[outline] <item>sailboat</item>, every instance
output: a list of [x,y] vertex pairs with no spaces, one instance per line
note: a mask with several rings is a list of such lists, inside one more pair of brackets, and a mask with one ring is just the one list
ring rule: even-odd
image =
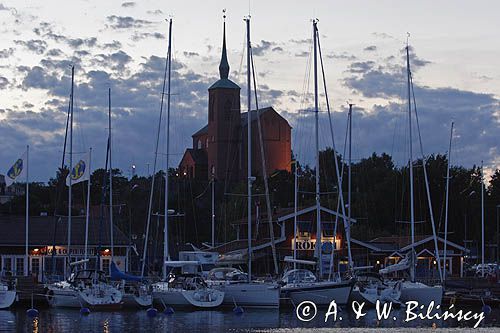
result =
[[[227,306],[265,308],[279,308],[280,292],[279,285],[275,283],[270,283],[252,280],[252,245],[251,241],[252,195],[252,182],[256,179],[251,176],[252,164],[252,143],[251,121],[248,121],[247,132],[247,162],[248,182],[247,186],[248,222],[248,273],[246,274],[239,270],[234,268],[216,268],[210,271],[207,278],[208,285],[225,293],[223,305]],[[253,68],[252,53],[250,39],[250,16],[245,18],[247,34],[247,93],[248,113],[250,116],[251,104],[251,89],[252,85],[251,76]],[[225,15],[224,13],[223,41],[221,62],[219,68],[221,80],[228,80],[229,66],[226,53],[225,26]],[[266,168],[263,166],[262,177],[266,177]],[[258,103],[256,99],[256,111],[258,114]]]
[[[410,274],[410,281],[402,281],[401,286],[401,295],[400,299],[402,302],[415,301],[422,305],[428,306],[432,302],[436,305],[440,305],[442,300],[443,293],[443,289],[442,285],[430,286],[420,282],[417,282],[415,278],[416,256],[414,248],[415,240],[415,225],[414,202],[413,156],[412,133],[412,80],[410,67],[409,46],[407,43],[406,50],[407,78],[408,110],[409,140],[409,166],[410,188],[410,215],[411,237],[411,248],[405,259],[403,259],[397,267],[388,267],[380,271],[380,273],[387,273],[393,271],[401,270],[409,268]],[[436,249],[435,254],[439,269],[440,276],[441,274],[439,254],[437,250],[437,238],[435,230],[431,204],[425,162],[425,158],[423,158],[423,167],[429,208],[431,215],[431,223],[433,231],[435,247]],[[423,156],[422,144],[420,139],[420,147]],[[418,116],[417,118],[417,126],[418,124]]]
[[[169,30],[168,49],[162,93],[161,97],[160,114],[162,114],[164,101],[165,90],[165,86],[167,86],[167,110],[166,133],[166,154],[164,212],[164,245],[162,271],[162,281],[152,284],[153,296],[153,300],[163,304],[164,306],[210,308],[219,306],[222,302],[224,297],[224,293],[208,287],[202,277],[196,274],[184,274],[183,268],[190,265],[199,265],[199,262],[171,261],[169,253],[168,221],[169,211],[168,207],[169,181],[168,173],[169,167],[169,146],[170,140],[169,136],[170,116],[171,60],[172,23],[173,19],[169,19]],[[148,242],[149,220],[149,216],[146,228],[146,233],[142,267],[142,275],[144,275],[146,256],[146,251]],[[176,268],[181,270],[180,274],[173,274]],[[157,142],[155,156],[155,166],[157,156],[158,140]],[[160,127],[158,127],[157,140],[159,137]],[[149,210],[151,207],[152,191],[151,193]],[[152,184],[151,191],[154,189]],[[147,214],[150,215],[150,209]]]
[[[318,278],[310,271],[306,269],[297,269],[296,265],[305,263],[308,261],[301,260],[297,260],[295,250],[294,253],[294,258],[288,258],[288,262],[294,263],[294,269],[285,272],[281,281],[283,285],[281,289],[283,298],[289,298],[295,306],[303,301],[311,301],[318,305],[327,305],[334,300],[338,305],[344,305],[348,303],[349,297],[355,281],[354,279],[343,280],[339,278],[334,280],[322,281],[321,242],[322,229],[321,224],[321,212],[323,209],[320,202],[319,169],[319,109],[318,86],[318,65],[317,67],[319,34],[317,27],[317,20],[313,20],[314,65],[315,109],[316,175],[316,228],[317,232],[316,251],[318,258]],[[340,197],[344,223],[346,231],[349,256],[349,264],[352,269],[352,261],[350,253],[350,225],[351,219],[346,219],[342,195],[340,192]],[[295,224],[294,232],[294,236],[297,237],[297,229]],[[340,181],[337,164],[336,164],[337,178]],[[297,185],[295,185],[295,196],[297,196]],[[317,262],[308,262],[308,264],[314,265]],[[295,208],[295,218],[297,213]],[[337,159],[334,157],[336,163]]]
[[0,281],[0,309],[5,309],[9,308],[15,301],[16,299],[16,292],[15,285],[13,280],[9,281]]
[[[56,307],[65,307],[99,309],[116,309],[121,307],[122,293],[111,284],[107,280],[105,273],[97,269],[100,253],[99,248],[95,269],[79,269],[80,265],[85,265],[90,261],[86,259],[70,263],[71,270],[75,269],[66,280],[48,285],[46,297],[50,305]],[[73,96],[74,84],[74,66],[72,72],[71,107],[70,148],[70,156],[72,155]],[[68,249],[70,244],[71,234],[71,200],[69,202],[68,233]],[[111,126],[109,132],[106,159],[106,170],[108,166],[108,157],[110,160],[111,140]],[[103,182],[101,209],[101,225],[103,216],[105,189],[105,178]],[[85,256],[87,256],[88,220],[88,201],[87,204],[87,213],[85,243]],[[71,182],[72,177],[69,177],[69,194],[71,199]],[[72,159],[70,158],[70,167],[73,173],[72,164]],[[109,102],[111,92],[109,88]],[[109,114],[109,123],[110,121],[110,112]]]

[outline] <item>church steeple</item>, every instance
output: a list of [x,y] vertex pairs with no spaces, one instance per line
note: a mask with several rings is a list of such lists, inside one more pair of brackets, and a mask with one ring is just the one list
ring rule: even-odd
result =
[[230,69],[227,58],[226,44],[225,27],[225,20],[226,16],[225,13],[225,9],[223,17],[224,18],[223,29],[223,41],[222,52],[221,61],[219,67],[220,79],[228,79],[229,69]]

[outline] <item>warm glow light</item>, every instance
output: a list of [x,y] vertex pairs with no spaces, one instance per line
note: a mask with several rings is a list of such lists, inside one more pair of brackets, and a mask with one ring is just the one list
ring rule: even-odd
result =
[[32,251],[37,252],[40,250],[37,248],[36,248]]
[[433,264],[436,265],[436,260],[435,261],[434,259]]
[[111,251],[109,249],[105,249],[104,251],[105,253],[109,253]]
[[380,265],[380,261],[378,259],[376,263],[378,265]]

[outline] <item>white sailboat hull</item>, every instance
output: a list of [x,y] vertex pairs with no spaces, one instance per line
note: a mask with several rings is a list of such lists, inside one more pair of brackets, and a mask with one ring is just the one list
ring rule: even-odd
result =
[[16,291],[14,290],[0,290],[0,309],[4,309],[8,308],[15,302],[16,298]]
[[165,306],[180,307],[214,308],[220,306],[224,299],[224,292],[209,288],[204,289],[188,290],[173,288],[169,288],[167,283],[158,283],[153,286],[153,300]]
[[286,285],[281,289],[284,297],[289,297],[295,306],[304,301],[311,301],[318,305],[329,305],[333,300],[339,305],[344,305],[348,303],[350,294],[353,287],[354,282],[350,281],[334,282],[327,281],[323,282],[318,282]]
[[82,304],[77,291],[72,288],[64,288],[50,287],[49,285],[48,291],[46,297],[48,302],[50,306],[55,307],[81,308]]
[[275,308],[279,308],[280,290],[278,286],[273,284],[267,283],[227,283],[223,282],[219,283],[215,282],[210,282],[210,284],[213,288],[224,292],[223,306],[230,306],[257,307]]
[[428,286],[422,283],[418,282],[410,282],[406,281],[402,283],[400,301],[403,303],[410,301],[417,301],[421,305],[428,306],[433,300],[435,305],[440,305],[442,301],[443,291],[442,286]]
[[124,307],[129,308],[133,308],[142,307],[146,308],[151,306],[153,302],[153,297],[151,294],[143,295],[137,295],[126,293],[127,294],[123,294],[122,300],[123,304]]

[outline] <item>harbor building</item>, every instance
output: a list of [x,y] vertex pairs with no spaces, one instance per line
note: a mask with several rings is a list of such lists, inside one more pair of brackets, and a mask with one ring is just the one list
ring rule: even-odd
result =
[[[30,275],[35,277],[40,282],[45,282],[51,276],[65,277],[69,272],[69,257],[72,262],[85,259],[85,217],[73,217],[71,225],[71,241],[68,255],[68,222],[66,217],[38,216],[30,216],[29,221],[29,231],[28,262],[26,262],[25,249],[25,218],[20,216],[0,216],[0,263],[2,276],[17,276]],[[111,259],[110,226],[105,218],[100,226],[99,219],[92,219],[89,224],[87,257],[90,261],[86,264],[88,268],[95,268],[97,263],[98,269],[108,272]],[[129,255],[132,248],[128,238],[115,226],[114,231],[114,262],[123,270],[129,266]],[[100,254],[99,262],[97,262],[98,254]]]

